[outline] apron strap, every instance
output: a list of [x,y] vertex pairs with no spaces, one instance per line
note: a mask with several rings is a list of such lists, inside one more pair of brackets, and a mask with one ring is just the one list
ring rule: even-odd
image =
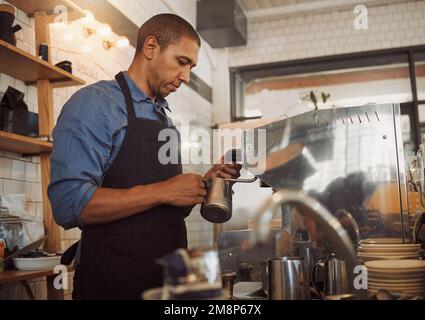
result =
[[115,78],[117,81],[123,93],[125,100],[128,116],[133,119],[136,118],[135,114],[134,107],[130,91],[128,84],[126,80],[123,72],[122,71],[116,75]]
[[71,265],[71,264],[75,257],[80,241],[77,241],[66,250],[61,257],[61,259],[60,261],[62,265]]

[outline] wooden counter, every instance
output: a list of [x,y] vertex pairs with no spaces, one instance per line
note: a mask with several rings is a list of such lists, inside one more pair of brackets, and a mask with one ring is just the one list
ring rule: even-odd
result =
[[[24,287],[26,292],[31,300],[35,300],[35,297],[27,281],[33,279],[42,277],[46,277],[47,293],[47,300],[64,300],[64,290],[62,289],[57,290],[54,286],[54,279],[60,274],[54,273],[53,269],[43,269],[45,270],[29,271],[7,270],[0,274],[0,286],[8,284],[11,284],[20,282]],[[71,272],[75,269],[72,267],[68,267],[68,272]]]

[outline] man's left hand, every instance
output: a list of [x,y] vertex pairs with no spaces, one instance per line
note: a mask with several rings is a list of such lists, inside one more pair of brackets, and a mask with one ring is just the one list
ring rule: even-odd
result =
[[236,179],[240,177],[240,171],[242,167],[242,165],[237,163],[231,163],[227,164],[217,164],[212,167],[204,176],[204,177],[207,181],[211,180],[213,176],[222,177],[220,178]]

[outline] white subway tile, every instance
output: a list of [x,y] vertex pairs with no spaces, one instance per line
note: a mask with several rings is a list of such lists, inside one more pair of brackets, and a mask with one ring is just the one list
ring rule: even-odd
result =
[[30,197],[32,202],[40,202],[42,201],[41,184],[39,183],[31,183],[31,192]]
[[31,216],[37,216],[36,205],[36,203],[32,202],[27,202],[27,208],[26,206],[27,212],[27,214]]
[[4,158],[0,158],[0,177],[3,178],[11,178],[12,176],[12,162],[10,159]]
[[18,192],[18,181],[6,179],[4,179],[4,193],[7,194],[17,194]]
[[38,163],[39,165],[40,161],[40,157],[38,156],[33,156],[32,159],[33,164],[34,163]]
[[15,80],[11,77],[3,73],[1,79],[0,87],[0,91],[5,92],[9,86],[14,87],[15,85]]
[[29,182],[40,182],[40,176],[39,171],[40,173],[40,165],[35,163],[27,162],[26,165],[26,176],[25,180]]
[[17,160],[12,160],[12,179],[17,180],[25,180],[25,162]]
[[43,205],[42,203],[36,203],[36,216],[42,219],[44,218]]

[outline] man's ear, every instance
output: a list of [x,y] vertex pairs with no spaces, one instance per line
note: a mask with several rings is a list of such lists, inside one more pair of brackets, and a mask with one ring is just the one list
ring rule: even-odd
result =
[[149,60],[152,60],[157,53],[158,51],[159,53],[160,48],[159,44],[157,40],[154,36],[150,36],[146,38],[143,47],[143,53],[145,57]]

